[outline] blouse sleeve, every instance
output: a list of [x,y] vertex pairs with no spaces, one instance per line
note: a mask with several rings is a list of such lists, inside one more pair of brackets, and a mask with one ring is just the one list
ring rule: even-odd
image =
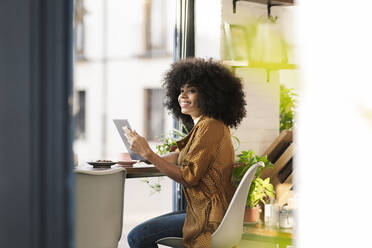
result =
[[184,155],[183,159],[181,163],[181,170],[183,179],[188,185],[192,186],[196,186],[209,167],[214,161],[216,157],[217,149],[221,140],[223,136],[223,124],[219,126],[219,123],[207,123],[204,125],[200,126],[196,133],[191,145],[188,151]]

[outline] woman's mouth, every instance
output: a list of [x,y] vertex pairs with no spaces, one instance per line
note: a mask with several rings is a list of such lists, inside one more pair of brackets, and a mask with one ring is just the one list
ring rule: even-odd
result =
[[182,101],[181,100],[180,105],[182,108],[187,107],[191,105],[191,102],[186,101]]

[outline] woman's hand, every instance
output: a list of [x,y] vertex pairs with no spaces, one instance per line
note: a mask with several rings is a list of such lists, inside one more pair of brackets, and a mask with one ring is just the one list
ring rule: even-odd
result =
[[159,171],[163,173],[172,179],[186,186],[187,186],[183,179],[181,170],[175,163],[178,157],[178,152],[173,153],[165,158],[160,157],[155,153],[151,149],[148,143],[145,138],[137,134],[134,130],[132,131],[128,128],[124,127],[123,129],[130,145],[130,149],[143,157],[157,167]]
[[141,136],[134,130],[133,131],[127,130],[126,133],[128,140],[130,144],[130,149],[134,151],[136,153],[140,155],[146,159],[148,159],[148,157],[152,152],[152,151],[148,143],[145,138]]

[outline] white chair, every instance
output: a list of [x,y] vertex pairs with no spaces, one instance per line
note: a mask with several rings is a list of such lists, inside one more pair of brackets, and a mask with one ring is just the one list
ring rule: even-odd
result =
[[[216,230],[212,235],[211,240],[211,248],[229,248],[237,246],[241,239],[243,231],[243,222],[246,203],[250,186],[255,174],[258,167],[264,167],[264,162],[258,162],[250,167],[243,177],[235,192],[235,193],[223,218],[219,226]],[[167,237],[158,240],[155,242],[159,245],[163,245],[168,246],[175,248],[183,248],[185,247],[182,242],[182,238],[176,237]]]
[[117,248],[122,232],[123,211],[124,185],[126,174],[126,170],[120,167],[116,167],[104,169],[99,168],[95,169],[91,167],[84,167],[75,169],[76,186],[75,191],[75,201],[76,205],[75,220],[75,239],[77,248]]

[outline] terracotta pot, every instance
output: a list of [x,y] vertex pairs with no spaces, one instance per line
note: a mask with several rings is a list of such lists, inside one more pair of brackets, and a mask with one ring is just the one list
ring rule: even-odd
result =
[[246,207],[245,209],[244,222],[258,223],[260,215],[260,210],[259,206],[255,206],[257,207],[251,208]]

